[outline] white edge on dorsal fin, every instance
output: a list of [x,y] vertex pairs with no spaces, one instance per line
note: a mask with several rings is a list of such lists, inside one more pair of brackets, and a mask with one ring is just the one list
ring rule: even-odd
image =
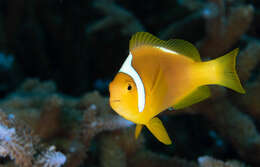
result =
[[118,71],[124,73],[130,76],[134,81],[136,85],[138,94],[138,106],[139,112],[142,112],[144,110],[145,104],[145,92],[144,85],[141,79],[141,78],[134,68],[133,68],[131,64],[132,62],[133,57],[130,51],[129,54],[127,58],[123,64],[120,70]]
[[180,54],[172,50],[162,47],[158,47],[160,46],[156,47],[157,48],[164,52],[169,53],[176,54],[176,55]]

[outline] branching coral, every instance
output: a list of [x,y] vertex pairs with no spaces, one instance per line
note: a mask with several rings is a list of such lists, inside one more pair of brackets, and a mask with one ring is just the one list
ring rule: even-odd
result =
[[[258,94],[259,80],[258,73],[254,72],[258,68],[260,56],[258,49],[259,49],[259,45],[258,41],[249,40],[246,48],[242,50],[239,56],[238,67],[239,74],[243,83],[246,83],[246,90],[247,92],[245,96],[237,95],[230,95],[230,92],[223,89],[213,88],[213,91],[211,99],[184,110],[190,112],[199,112],[205,116],[209,120],[210,120],[219,133],[232,143],[233,146],[244,160],[253,164],[259,165],[259,134],[257,130],[256,125],[253,120],[246,112],[258,119],[259,117]],[[208,56],[212,58],[222,55],[228,49],[238,41],[248,28],[253,18],[253,7],[249,5],[244,5],[236,7],[229,7],[230,12],[227,17],[224,1],[220,0],[214,0],[212,1],[208,1],[218,6],[218,13],[217,17],[211,17],[206,19],[206,26],[207,34],[206,36],[200,45],[200,51],[203,56]]]
[[35,167],[42,167],[40,166],[47,167],[58,167],[63,165],[66,161],[66,156],[60,152],[56,152],[55,149],[55,147],[51,147],[46,151],[42,153],[42,154],[38,156]]
[[[60,114],[58,121],[54,124],[56,127],[55,134],[62,134],[69,140],[60,146],[67,151],[68,166],[78,166],[85,160],[90,158],[86,156],[87,152],[91,154],[91,142],[94,137],[96,138],[95,142],[99,142],[99,153],[102,158],[100,165],[105,166],[111,164],[115,165],[134,166],[141,166],[153,162],[154,166],[164,165],[160,162],[165,161],[165,165],[174,164],[179,164],[176,166],[192,166],[196,167],[196,163],[192,163],[176,158],[162,157],[154,153],[150,153],[144,152],[139,154],[138,152],[145,149],[142,144],[143,142],[142,135],[139,140],[135,140],[133,128],[125,129],[133,124],[114,114],[111,110],[108,104],[108,99],[101,97],[98,92],[89,93],[79,99],[70,98],[58,94],[51,89],[50,93],[33,95],[33,90],[37,90],[37,92],[45,92],[38,90],[39,86],[45,89],[50,87],[41,86],[47,83],[41,83],[37,81],[35,86],[30,87],[26,84],[9,98],[8,100],[2,101],[1,106],[12,111],[19,109],[24,110],[34,108],[38,110],[41,114],[50,113],[41,118],[46,122],[55,120],[56,116],[49,112],[56,112],[58,107],[59,113],[63,113],[68,111],[73,112],[68,115]],[[241,156],[248,161],[256,164],[258,155],[257,153],[258,133],[250,117],[239,111],[239,109],[231,104],[229,100],[225,101],[219,100],[225,98],[225,89],[213,90],[213,98],[206,102],[200,104],[188,109],[188,111],[198,111],[209,119],[221,135],[232,142],[235,149],[237,149]],[[36,160],[32,159],[32,163],[38,165],[45,161],[49,163],[53,156],[58,160],[51,164],[63,163],[64,157],[59,153],[53,153],[53,149],[48,150],[40,149],[44,151],[38,155]],[[66,118],[70,120],[70,125],[65,126],[62,117],[68,117],[73,113],[78,115],[83,118],[78,120],[78,125],[72,124],[72,117]],[[13,118],[14,115],[10,115],[9,119],[6,115],[3,128],[13,133],[15,132],[8,123],[10,118]],[[5,151],[5,147],[1,147],[1,154],[6,157],[9,153]],[[43,122],[40,117],[31,117],[39,122]],[[33,85],[34,81],[27,80],[28,85]],[[63,127],[70,127],[70,132]],[[18,98],[22,94],[26,98]],[[110,132],[97,135],[104,131]],[[242,52],[241,59],[246,52]],[[40,126],[37,123],[35,127]],[[30,96],[25,95],[30,93]]]
[[93,33],[101,29],[102,29],[113,26],[114,25],[119,25],[123,27],[120,29],[123,34],[130,35],[136,32],[140,31],[144,31],[144,28],[140,22],[132,13],[121,7],[115,3],[111,0],[96,0],[98,1],[94,1],[93,6],[98,9],[104,12],[106,16],[105,18],[98,21],[89,26],[86,31],[88,33]]
[[57,152],[53,149],[49,149],[48,151],[40,153],[38,156],[36,150],[40,151],[40,147],[39,138],[35,136],[32,132],[26,125],[19,122],[15,119],[13,115],[8,116],[2,111],[0,111],[0,156],[4,157],[9,156],[13,160],[15,160],[16,165],[23,167],[39,166],[50,167],[59,167],[65,163],[66,157],[61,152]]
[[[89,93],[81,98],[74,98],[65,96],[57,93],[55,83],[47,81],[42,83],[35,79],[29,79],[21,85],[19,89],[6,99],[0,102],[0,107],[4,108],[8,113],[12,113],[30,124],[40,137],[50,140],[54,138],[56,141],[57,134],[61,135],[58,140],[66,141],[61,146],[68,154],[67,158],[68,166],[78,166],[86,157],[86,152],[90,151],[91,141],[96,135],[104,131],[113,131],[132,126],[133,124],[112,112],[109,106],[107,98],[103,98],[98,92]],[[126,142],[125,144],[121,143],[119,145],[129,150],[133,149],[132,144],[126,144],[128,140],[123,138]],[[37,165],[41,164],[44,161],[41,159],[52,158],[42,153],[38,159],[41,163],[37,163]],[[52,153],[50,155],[56,156],[56,154],[43,150],[44,153]],[[28,117],[28,113],[31,113],[30,117]]]
[[133,123],[122,118],[122,117],[118,116],[113,113],[108,111],[112,111],[109,108],[108,100],[104,100],[97,92],[93,92],[95,93],[89,94],[85,98],[91,97],[93,101],[94,102],[90,105],[89,106],[89,99],[87,103],[85,103],[85,105],[82,101],[80,105],[82,107],[89,107],[85,110],[83,118],[83,140],[86,145],[89,145],[92,138],[99,133],[103,131],[110,131],[119,129],[131,126]]
[[157,35],[162,39],[168,39],[169,37],[173,37],[177,36],[178,33],[182,32],[183,27],[189,27],[189,26],[194,24],[200,17],[201,19],[202,13],[203,12],[199,11],[194,13],[193,13],[189,16],[188,16],[177,22],[175,22],[167,26],[164,30],[160,31],[161,32]]
[[65,165],[67,167],[77,167],[81,165],[82,165],[82,164],[87,157],[86,151],[87,149],[84,144],[83,145],[81,141],[73,141],[69,147],[68,152],[69,152],[67,156],[67,161]]
[[1,122],[0,129],[0,136],[1,145],[0,143],[1,149],[1,156],[10,156],[11,160],[15,160],[16,165],[28,167],[32,166],[33,160],[33,155],[35,154],[34,145],[39,143],[38,142],[38,141],[32,137],[30,133],[30,129],[27,128],[23,126],[18,125],[12,117],[13,116],[9,117],[4,114],[3,111],[0,111],[0,124]]
[[230,91],[226,91],[222,89],[213,88],[212,95],[210,99],[202,103],[193,106],[193,107],[186,109],[187,112],[196,111],[200,113],[206,117],[223,137],[232,143],[232,145],[237,151],[240,156],[245,160],[250,163],[259,165],[260,147],[259,133],[253,119],[247,113],[251,114],[255,118],[259,118],[257,117],[258,111],[258,107],[257,96],[259,81],[256,76],[254,80],[248,80],[255,74],[251,72],[258,67],[260,55],[257,51],[259,47],[257,42],[251,42],[241,53],[239,56],[239,76],[241,72],[241,76],[242,80],[245,84],[246,81],[246,95],[233,95]]
[[183,167],[197,167],[197,164],[194,162],[188,162],[187,160],[179,158],[180,157],[174,157],[172,158],[154,153],[149,151],[140,151],[131,159],[129,161],[129,166],[141,167],[145,166],[156,167],[166,167],[170,166]]
[[259,98],[260,86],[259,81],[260,83],[260,77],[258,76],[259,77],[255,78],[254,82],[250,83],[249,82],[246,86],[246,89],[248,93],[243,97],[240,100],[237,96],[235,99],[239,102],[239,106],[244,109],[243,110],[243,111],[251,115],[256,119],[259,120],[260,118],[260,113],[259,106],[260,108]]
[[216,104],[211,104],[211,110],[209,111],[205,110],[201,112],[212,122],[220,134],[230,141],[235,148],[238,152],[244,159],[253,163],[259,163],[258,159],[259,155],[259,134],[252,119],[244,113],[240,112],[237,108],[233,106],[227,101],[220,101],[220,100],[212,102]]
[[225,162],[218,160],[215,159],[211,157],[207,156],[202,156],[204,157],[199,157],[198,160],[200,167],[246,167],[246,165],[241,163],[237,161],[229,161]]
[[[49,97],[43,106],[40,117],[42,117],[41,118],[38,123],[36,130],[41,137],[45,138],[49,138],[57,133],[58,129],[59,129],[61,114],[61,108],[63,101],[58,95],[54,95]],[[48,122],[48,126],[42,126],[42,124],[46,124],[44,123]],[[53,119],[48,119],[51,118]],[[53,128],[50,128],[51,127]]]
[[[243,49],[239,55],[238,62],[237,71],[238,69],[239,76],[242,82],[246,81],[251,78],[254,70],[256,69],[260,62],[260,42],[258,41],[249,41],[249,42],[246,48],[244,50]],[[250,92],[246,94],[251,94],[251,93],[248,88],[245,89]],[[256,81],[253,83],[257,83]],[[250,99],[252,98],[247,98]],[[244,98],[243,100],[245,100]],[[249,109],[248,111],[250,111]]]
[[229,14],[226,14],[225,1],[221,0],[210,0],[210,2],[214,4],[218,9],[218,15],[215,17],[210,17],[206,19],[206,36],[200,44],[200,53],[202,57],[207,56],[213,57],[213,58],[221,55],[225,52],[240,39],[241,35],[243,35],[248,29],[253,18],[253,14],[254,10],[253,6],[249,5],[244,5],[232,8]]
[[246,82],[246,95],[231,95],[229,91],[222,89],[213,88],[212,95],[210,99],[202,103],[193,106],[193,107],[186,109],[187,112],[194,111],[200,112],[203,115],[208,119],[221,135],[231,142],[233,146],[237,151],[243,159],[250,163],[259,165],[260,147],[259,133],[253,119],[247,113],[251,114],[255,118],[257,118],[258,113],[257,91],[258,93],[259,81],[257,76],[254,80],[248,80],[255,74],[251,72],[258,67],[260,55],[257,51],[259,47],[257,42],[251,42],[245,49],[239,56],[239,74],[244,82]]
[[135,129],[133,128],[128,128],[122,131],[115,131],[109,134],[104,134],[101,136],[100,143],[100,154],[101,160],[102,158],[101,165],[102,167],[117,166],[129,166],[128,162],[132,161],[130,157],[134,157],[140,150],[144,149],[144,139],[142,135],[140,135],[138,140],[135,139],[133,135]]

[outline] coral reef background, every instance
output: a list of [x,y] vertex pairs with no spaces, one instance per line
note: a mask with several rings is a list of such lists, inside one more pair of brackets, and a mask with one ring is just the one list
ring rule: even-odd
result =
[[[146,1],[130,0],[25,0],[0,0],[0,166],[42,167],[57,167],[61,166],[74,167],[86,166],[97,167],[141,167],[145,166],[156,167],[172,166],[177,167],[260,167],[260,161],[260,45],[260,2],[251,0],[167,0],[163,1],[155,0]],[[151,134],[144,130],[138,140],[134,140],[134,127],[132,123],[123,119],[112,110],[108,103],[108,84],[115,75],[128,54],[128,45],[131,35],[139,31],[147,31],[162,39],[179,38],[192,42],[198,47],[203,60],[208,60],[221,56],[235,48],[240,48],[237,64],[238,73],[247,93],[243,95],[237,94],[227,89],[211,85],[212,94],[211,98],[185,109],[176,111],[167,110],[159,116],[163,121],[173,141],[172,145],[166,146],[158,142]]]

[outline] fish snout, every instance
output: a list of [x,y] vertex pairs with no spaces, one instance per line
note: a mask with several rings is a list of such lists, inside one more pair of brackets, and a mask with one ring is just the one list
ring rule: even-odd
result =
[[117,92],[117,87],[116,87],[114,83],[113,85],[113,80],[109,85],[109,91],[110,95],[109,100],[111,105],[113,104],[111,103],[116,103],[120,102],[120,97],[118,97]]
[[111,102],[111,98],[112,100],[114,95],[115,95],[114,91],[115,93],[115,85],[114,87],[113,82],[110,82],[109,87],[110,100]]
[[114,94],[116,92],[116,88],[117,90],[115,83],[114,85],[114,81],[110,82],[109,86],[109,90],[110,96]]

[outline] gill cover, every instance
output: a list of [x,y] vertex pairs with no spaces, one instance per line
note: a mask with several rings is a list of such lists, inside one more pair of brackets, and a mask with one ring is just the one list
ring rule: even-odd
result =
[[145,104],[145,91],[143,83],[139,75],[136,71],[132,66],[132,61],[133,57],[131,53],[132,52],[130,52],[127,58],[123,64],[120,70],[118,71],[124,73],[128,75],[133,79],[135,83],[137,88],[138,98],[138,108],[139,112],[142,112],[144,110]]

